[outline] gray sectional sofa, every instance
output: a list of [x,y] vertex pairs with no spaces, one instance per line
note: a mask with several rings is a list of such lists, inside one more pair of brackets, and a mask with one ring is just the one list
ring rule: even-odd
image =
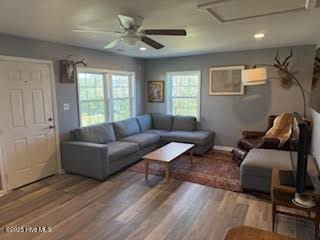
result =
[[76,129],[71,132],[71,141],[63,142],[61,147],[63,168],[66,172],[73,173],[101,180],[105,179],[112,174],[129,165],[139,160],[146,154],[156,149],[165,144],[173,141],[191,143],[195,143],[194,154],[198,155],[202,155],[214,146],[214,142],[215,134],[211,131],[203,131],[197,130],[197,123],[195,117],[175,116],[160,114],[147,114],[113,123],[107,123],[86,127]]

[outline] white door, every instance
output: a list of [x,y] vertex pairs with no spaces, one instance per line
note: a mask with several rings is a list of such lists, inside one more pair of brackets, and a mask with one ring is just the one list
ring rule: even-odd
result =
[[50,65],[48,64],[6,60],[0,60],[0,127],[1,147],[5,165],[7,188],[10,190],[56,173],[57,171],[57,154],[54,123],[54,119],[52,99]]

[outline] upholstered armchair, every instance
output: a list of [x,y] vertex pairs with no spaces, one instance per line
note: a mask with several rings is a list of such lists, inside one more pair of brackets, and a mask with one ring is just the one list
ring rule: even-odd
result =
[[241,139],[239,140],[238,144],[238,148],[234,149],[232,153],[233,153],[233,159],[239,162],[241,162],[250,150],[254,148],[274,149],[285,150],[289,151],[292,147],[292,143],[288,140],[283,146],[279,147],[280,141],[279,139],[273,138],[268,138],[264,137],[266,133],[273,125],[274,121],[277,116],[275,115],[271,115],[268,119],[268,123],[267,127],[265,131],[245,131],[241,134],[243,135]]

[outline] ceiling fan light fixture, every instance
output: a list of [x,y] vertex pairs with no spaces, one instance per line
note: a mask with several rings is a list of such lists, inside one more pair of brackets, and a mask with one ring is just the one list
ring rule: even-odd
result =
[[263,39],[265,36],[265,34],[263,33],[256,33],[254,36],[255,39]]
[[134,46],[137,45],[140,40],[135,36],[125,36],[127,37],[123,37],[124,42],[130,46]]

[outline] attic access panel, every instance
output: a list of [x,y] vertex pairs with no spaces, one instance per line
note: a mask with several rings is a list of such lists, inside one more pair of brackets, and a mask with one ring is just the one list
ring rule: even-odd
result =
[[311,8],[317,7],[319,1],[315,0],[270,0],[266,1],[248,0],[217,0],[203,3],[198,5],[198,8],[205,10],[217,20],[222,23],[231,22],[249,19],[286,13],[293,12],[301,11],[305,11]]

